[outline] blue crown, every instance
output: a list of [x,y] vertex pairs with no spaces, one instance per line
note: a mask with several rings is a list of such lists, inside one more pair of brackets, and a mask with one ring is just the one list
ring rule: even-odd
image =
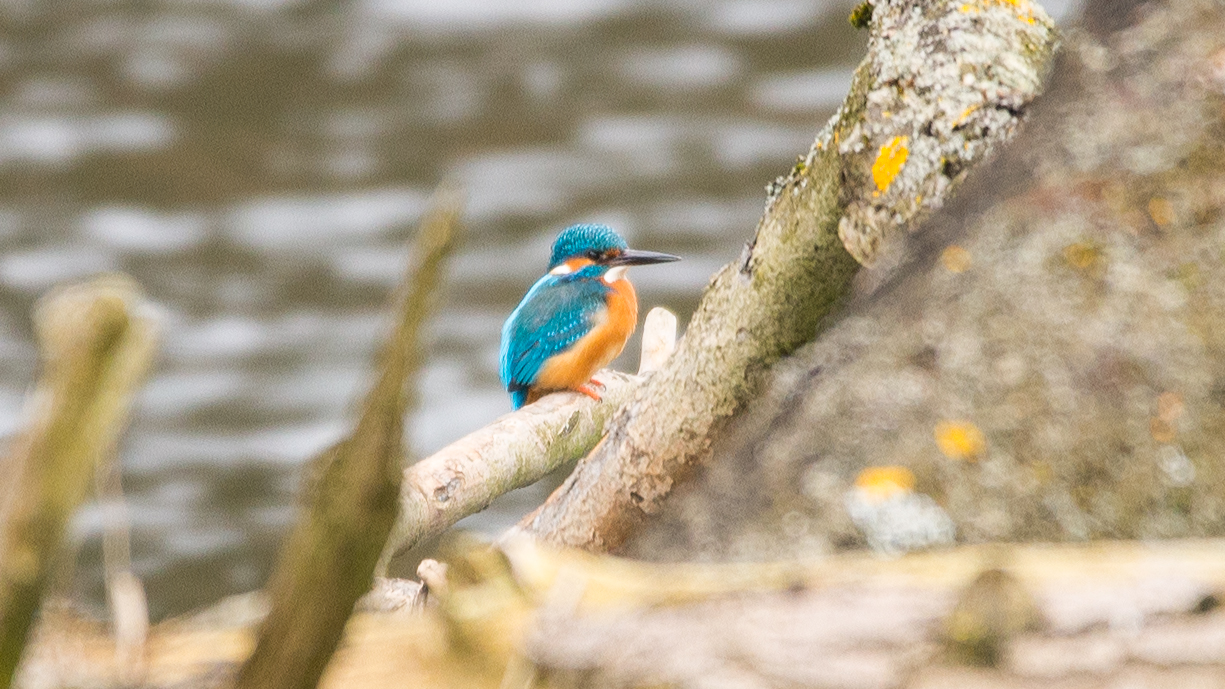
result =
[[626,241],[610,227],[600,224],[575,224],[560,232],[553,245],[549,268],[551,270],[568,259],[584,255],[591,251],[600,255],[613,250],[622,251],[629,249]]

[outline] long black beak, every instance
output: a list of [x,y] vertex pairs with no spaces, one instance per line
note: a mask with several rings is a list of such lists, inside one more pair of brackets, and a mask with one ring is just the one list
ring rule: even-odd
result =
[[604,262],[607,266],[656,264],[681,260],[679,256],[658,252],[628,249]]

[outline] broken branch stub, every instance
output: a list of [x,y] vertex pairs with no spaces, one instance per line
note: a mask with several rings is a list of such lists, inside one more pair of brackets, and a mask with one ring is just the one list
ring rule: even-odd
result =
[[311,689],[317,685],[358,599],[371,588],[373,571],[396,517],[403,449],[403,419],[413,400],[411,383],[422,359],[418,335],[434,304],[436,287],[455,242],[461,205],[461,194],[445,187],[437,193],[432,208],[421,223],[410,254],[410,265],[399,292],[396,327],[381,352],[379,377],[364,402],[360,419],[350,435],[312,460],[313,480],[309,486],[302,513],[283,550],[269,587],[273,606],[260,631],[255,651],[239,671],[236,687],[255,689]]
[[89,492],[95,471],[105,471],[129,414],[132,400],[150,365],[156,345],[156,327],[136,284],[124,276],[114,275],[54,291],[36,308],[35,321],[44,369],[27,409],[27,427],[14,442],[2,466],[4,491],[0,496],[0,689],[9,687],[70,517]]
[[645,319],[643,329],[639,375],[643,375],[663,368],[675,350],[678,323],[676,315],[663,307],[654,307],[648,313]]
[[[967,170],[1012,133],[1037,89],[1055,45],[1053,25],[1041,8],[1029,2],[913,0],[874,3],[868,55],[856,71],[848,97],[810,150],[787,177],[775,182],[767,208],[743,257],[715,274],[671,362],[645,383],[615,419],[607,437],[538,511],[523,520],[518,527],[553,544],[605,550],[618,548],[709,452],[715,433],[756,392],[766,369],[814,337],[820,325],[846,292],[861,262],[869,262],[886,232],[907,226],[921,211],[938,206]],[[929,64],[940,68],[925,75]]]

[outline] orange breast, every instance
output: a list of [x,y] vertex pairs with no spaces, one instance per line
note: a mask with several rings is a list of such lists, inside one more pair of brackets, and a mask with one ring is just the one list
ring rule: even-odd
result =
[[635,291],[628,280],[623,277],[610,285],[612,291],[607,301],[607,308],[597,319],[597,324],[567,351],[550,359],[542,366],[533,388],[549,390],[574,389],[588,382],[593,374],[620,354],[626,342],[636,327],[637,315],[637,303]]

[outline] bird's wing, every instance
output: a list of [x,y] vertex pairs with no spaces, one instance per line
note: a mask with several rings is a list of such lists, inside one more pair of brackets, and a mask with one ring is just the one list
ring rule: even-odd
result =
[[548,359],[566,350],[592,329],[598,314],[605,309],[605,287],[598,280],[578,280],[546,276],[535,284],[503,326],[500,363],[502,383],[511,393],[528,388],[534,383],[541,368]]

